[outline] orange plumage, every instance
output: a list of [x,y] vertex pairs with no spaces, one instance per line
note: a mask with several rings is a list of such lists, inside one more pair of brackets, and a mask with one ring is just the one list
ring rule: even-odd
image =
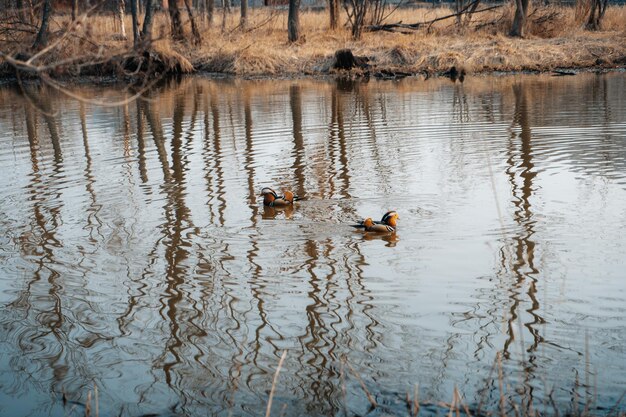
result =
[[298,198],[290,191],[284,191],[284,195],[280,196],[272,189],[268,187],[263,187],[261,194],[264,198],[264,205],[272,207],[283,207],[293,205],[293,202]]

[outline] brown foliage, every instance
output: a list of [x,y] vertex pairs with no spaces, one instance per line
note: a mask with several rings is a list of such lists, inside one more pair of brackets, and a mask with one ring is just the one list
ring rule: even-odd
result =
[[[514,8],[510,5],[475,15],[467,26],[458,27],[452,19],[438,21],[429,28],[421,28],[410,33],[364,32],[360,40],[354,40],[347,28],[330,31],[327,11],[302,11],[300,15],[300,32],[306,35],[306,42],[286,43],[287,10],[255,9],[249,17],[248,29],[239,31],[239,15],[226,12],[225,29],[212,27],[203,19],[198,19],[198,30],[203,39],[211,40],[196,46],[191,44],[191,23],[184,13],[182,23],[188,42],[171,42],[169,33],[170,21],[168,14],[160,12],[153,16],[157,33],[153,43],[153,57],[159,57],[159,70],[179,72],[198,70],[253,76],[274,76],[328,73],[334,62],[335,50],[351,49],[355,55],[369,57],[371,67],[407,72],[443,72],[453,66],[465,68],[468,73],[490,71],[548,70],[560,67],[582,67],[619,65],[626,53],[625,33],[623,23],[626,19],[626,7],[609,6],[603,19],[602,32],[587,32],[576,8],[533,6],[529,10],[525,39],[512,39],[507,36]],[[71,76],[88,74],[105,75],[127,74],[123,64],[133,52],[132,39],[123,39],[114,36],[117,26],[113,15],[80,16],[72,28],[69,15],[56,16],[50,23],[50,48],[29,63],[44,70],[51,76]],[[10,24],[0,18],[0,51],[8,57],[31,57],[30,48],[37,28],[27,23]],[[402,9],[395,12],[390,20],[407,22],[428,21],[454,13],[450,8],[433,8]],[[11,66],[5,58],[0,64],[0,71],[6,76],[12,72]],[[131,17],[125,16],[129,26]]]

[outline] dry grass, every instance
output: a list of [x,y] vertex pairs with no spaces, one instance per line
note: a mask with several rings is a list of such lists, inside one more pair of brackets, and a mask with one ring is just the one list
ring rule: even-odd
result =
[[[626,33],[620,22],[626,21],[626,7],[612,7],[606,15],[604,31],[596,33],[584,31],[581,23],[576,21],[574,9],[549,7],[534,10],[530,15],[527,39],[513,39],[506,36],[513,13],[511,8],[498,9],[475,18],[471,26],[458,30],[451,19],[436,23],[429,30],[423,29],[411,34],[380,32],[365,33],[360,41],[352,41],[347,30],[328,31],[326,14],[310,12],[303,14],[302,24],[305,41],[295,45],[286,43],[285,16],[279,15],[270,23],[247,34],[237,30],[224,35],[218,30],[205,30],[204,39],[211,39],[201,49],[187,52],[197,67],[210,71],[250,75],[315,74],[327,72],[333,64],[334,51],[350,47],[356,54],[368,56],[377,67],[410,72],[438,72],[447,70],[453,65],[463,65],[468,72],[536,70],[549,70],[559,67],[589,67],[604,63],[611,64],[626,56]],[[452,13],[448,8],[401,10],[392,17],[393,21],[413,22],[426,21]],[[265,21],[268,17],[267,12],[256,10],[255,21]]]
[[[375,68],[408,72],[442,72],[453,66],[463,66],[468,73],[529,70],[544,71],[560,68],[614,67],[626,65],[626,31],[622,23],[626,20],[626,6],[613,6],[608,9],[600,32],[586,32],[578,9],[569,7],[536,7],[530,11],[526,39],[515,39],[507,36],[514,10],[511,5],[475,15],[470,25],[459,29],[450,18],[408,34],[381,32],[365,32],[359,41],[352,40],[348,29],[328,30],[328,17],[325,11],[303,11],[300,17],[302,40],[290,45],[286,38],[287,15],[285,10],[251,9],[248,30],[240,30],[238,12],[227,14],[223,30],[220,9],[212,26],[205,21],[199,22],[204,42],[198,47],[185,43],[172,43],[169,39],[169,23],[165,14],[157,14],[155,21],[155,49],[168,68],[177,68],[179,72],[188,72],[192,69],[245,76],[285,76],[326,74],[331,70],[336,49],[350,48],[358,55],[369,56]],[[41,61],[48,63],[71,57],[84,56],[83,62],[99,62],[107,57],[124,55],[133,47],[130,39],[120,39],[118,25],[113,16],[88,16],[62,43]],[[450,9],[442,7],[397,10],[386,22],[425,22],[451,13]],[[0,35],[0,49],[11,52],[22,49],[32,41],[33,33],[23,32],[15,38]],[[60,70],[71,74],[88,73],[96,69],[112,72],[105,66],[84,66]],[[69,17],[57,17],[52,26],[58,37],[69,24]],[[126,26],[129,33],[130,17],[126,18]],[[191,32],[187,21],[185,31]]]
[[[405,397],[406,411],[398,413],[385,404],[378,404],[367,388],[363,379],[353,368],[346,357],[342,358],[340,364],[341,371],[339,380],[344,402],[343,407],[345,415],[349,415],[346,398],[347,392],[345,367],[349,368],[352,377],[357,380],[370,406],[368,414],[378,408],[382,412],[377,414],[391,417],[402,416],[419,417],[421,415],[446,414],[450,417],[513,417],[558,417],[562,415],[572,417],[594,417],[598,416],[615,417],[626,417],[621,401],[626,397],[625,391],[610,409],[596,407],[595,400],[588,392],[584,394],[585,398],[579,397],[579,391],[589,390],[588,381],[583,386],[576,375],[569,404],[556,404],[553,397],[554,387],[549,392],[547,386],[543,401],[535,396],[531,389],[523,388],[513,389],[504,375],[502,355],[498,352],[485,383],[485,389],[479,397],[478,404],[468,404],[462,392],[455,384],[450,402],[421,400],[419,394],[419,386],[415,385],[407,391]],[[99,416],[99,402],[98,389],[95,384],[92,391],[88,391],[84,402],[80,401],[80,395],[74,393],[70,408],[67,394],[63,390],[61,397],[66,415]],[[273,377],[266,406],[265,417],[272,417],[272,403],[279,376],[287,354],[286,349],[282,354]],[[491,393],[496,394],[488,404],[486,398]],[[284,403],[280,415],[283,415],[288,405]],[[428,411],[420,413],[423,408]]]

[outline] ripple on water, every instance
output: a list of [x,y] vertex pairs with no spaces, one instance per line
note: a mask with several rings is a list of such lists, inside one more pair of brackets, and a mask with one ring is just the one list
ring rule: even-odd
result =
[[[597,376],[598,406],[611,407],[624,384],[624,271],[624,130],[623,74],[589,75],[568,78],[528,77],[469,78],[462,86],[445,80],[355,83],[182,79],[151,93],[151,99],[112,109],[81,105],[42,89],[36,93],[42,105],[59,110],[47,117],[28,107],[16,90],[0,89],[0,102],[18,105],[17,113],[0,103],[0,140],[0,163],[6,170],[0,181],[0,341],[0,396],[28,396],[29,401],[10,406],[24,415],[64,415],[49,392],[72,391],[81,407],[95,381],[111,415],[220,413],[255,416],[265,402],[282,350],[288,351],[275,394],[276,408],[285,404],[286,415],[324,415],[365,413],[369,406],[355,373],[389,413],[404,413],[406,390],[420,383],[420,397],[435,401],[449,399],[455,386],[462,386],[469,405],[485,398],[485,408],[498,409],[499,392],[485,381],[499,351],[511,392],[530,392],[541,402],[554,385],[556,403],[568,408],[577,376],[585,375],[587,357]],[[395,235],[375,235],[349,226],[366,217],[378,219],[391,208],[401,215]],[[291,209],[263,208],[259,194],[263,186],[293,190],[305,198]]]

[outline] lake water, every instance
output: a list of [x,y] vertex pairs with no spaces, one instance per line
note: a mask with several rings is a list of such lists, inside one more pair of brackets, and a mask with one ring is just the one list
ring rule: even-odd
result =
[[[177,415],[264,416],[279,360],[286,353],[273,393],[272,416],[409,415],[406,398],[419,392],[420,415],[447,413],[457,386],[465,406],[474,411],[519,413],[590,412],[603,415],[626,410],[626,401],[618,402],[626,389],[626,73],[561,77],[526,75],[467,78],[462,85],[445,79],[359,82],[310,80],[256,81],[187,78],[158,87],[142,100],[106,107],[69,98],[46,87],[0,87],[0,416],[83,416],[90,391],[93,411],[97,395],[99,416]],[[380,218],[390,208],[400,212],[397,233],[379,236],[349,227],[364,217]],[[263,186],[294,191],[304,198],[289,209],[264,208],[259,194]],[[75,91],[90,100],[119,101],[133,94],[118,87],[79,87]],[[379,406],[372,410],[363,386]]]

